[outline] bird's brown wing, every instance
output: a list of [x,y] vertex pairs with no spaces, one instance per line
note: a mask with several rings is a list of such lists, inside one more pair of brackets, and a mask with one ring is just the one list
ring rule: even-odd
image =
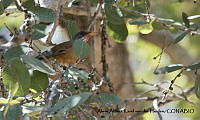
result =
[[66,65],[75,64],[73,63],[77,62],[78,58],[75,56],[74,51],[72,47],[72,42],[70,41],[66,42],[65,42],[57,45],[52,48],[50,52],[51,52],[52,56],[51,57],[55,59],[62,64]]
[[73,52],[71,51],[72,49],[72,42],[70,41],[68,41],[57,45],[52,48],[51,47],[51,52],[50,50],[52,57],[55,56],[59,55],[64,54],[67,52]]

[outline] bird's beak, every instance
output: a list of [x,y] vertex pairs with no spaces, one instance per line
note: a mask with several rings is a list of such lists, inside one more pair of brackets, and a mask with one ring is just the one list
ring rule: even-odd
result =
[[90,32],[85,36],[88,38],[90,38],[98,34],[96,33],[98,32]]

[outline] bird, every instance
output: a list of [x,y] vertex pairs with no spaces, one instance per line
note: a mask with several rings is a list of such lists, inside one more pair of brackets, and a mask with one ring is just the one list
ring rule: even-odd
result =
[[87,43],[89,42],[90,38],[94,36],[95,34],[96,36],[96,32],[89,32],[81,31],[76,34],[75,35],[72,39],[72,40],[58,44],[53,47],[48,51],[42,52],[44,53],[41,53],[43,54],[36,57],[37,59],[41,60],[45,57],[42,57],[42,55],[45,56],[47,59],[51,60],[53,59],[57,61],[57,62],[66,66],[69,66],[76,63],[79,59],[75,54],[75,52],[73,46],[74,42],[77,40],[82,40]]

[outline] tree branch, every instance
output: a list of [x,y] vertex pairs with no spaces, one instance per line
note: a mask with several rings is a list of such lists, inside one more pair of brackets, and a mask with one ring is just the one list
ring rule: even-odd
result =
[[[179,100],[184,100],[188,102],[187,97],[193,93],[194,91],[194,87],[192,88],[186,89],[181,92],[183,93],[178,94],[174,94],[170,96],[166,97],[165,101],[163,103],[162,101],[158,103],[158,105],[159,107],[164,105],[170,102],[173,102]],[[143,101],[152,101],[156,99],[160,99],[163,97],[159,97],[155,96],[156,97],[144,97],[132,99],[132,100],[128,102],[130,103],[140,101],[140,102]],[[137,113],[132,115],[130,119],[131,119],[135,118],[144,114],[146,112],[139,112]],[[154,108],[152,105],[151,107],[144,109],[148,111],[151,109],[155,109]],[[183,97],[180,97],[181,96]]]
[[[191,55],[188,51],[179,45],[177,44],[171,44],[165,51],[170,57],[172,59],[173,63],[186,65],[190,65],[195,62],[196,62],[196,58]],[[172,42],[174,41],[174,40],[169,32],[165,30],[160,30],[162,31],[154,31],[151,33],[147,35],[141,34],[140,33],[140,37],[144,40],[148,42],[150,42],[161,48],[162,48],[164,43],[166,44],[164,45],[167,45]],[[194,81],[195,75],[190,72],[183,72],[188,78],[190,80]]]

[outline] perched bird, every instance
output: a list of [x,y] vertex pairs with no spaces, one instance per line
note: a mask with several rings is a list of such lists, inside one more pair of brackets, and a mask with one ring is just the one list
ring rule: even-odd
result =
[[[48,59],[56,59],[56,61],[64,65],[68,66],[73,64],[76,63],[79,59],[80,58],[76,57],[73,46],[73,43],[77,40],[83,40],[84,42],[88,42],[91,37],[97,34],[94,32],[88,32],[80,31],[82,32],[78,32],[72,39],[72,40],[65,42],[59,44],[54,46],[54,47],[49,50],[51,51],[46,51],[41,54],[43,55]],[[40,60],[44,58],[41,56],[37,56],[36,58],[40,59]]]

